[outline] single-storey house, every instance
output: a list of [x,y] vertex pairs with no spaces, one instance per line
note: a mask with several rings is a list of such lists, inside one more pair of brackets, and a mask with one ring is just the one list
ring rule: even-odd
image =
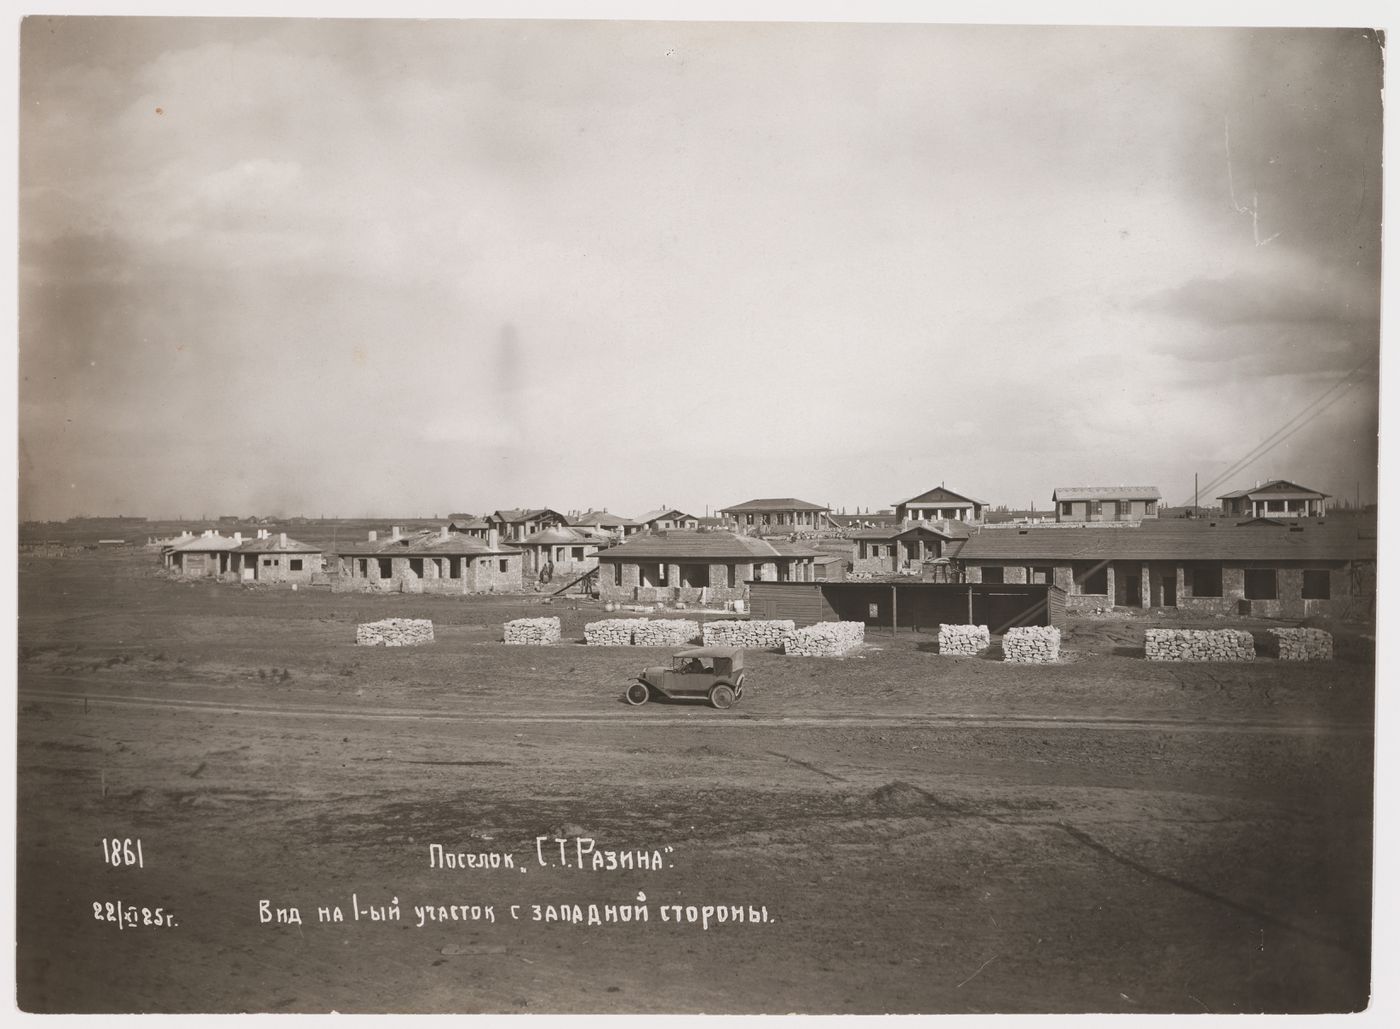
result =
[[490,524],[486,519],[469,515],[460,514],[453,516],[449,523],[449,531],[480,540],[484,542],[489,538]]
[[817,551],[804,545],[785,541],[769,541],[728,531],[665,530],[635,537],[598,554],[600,599],[625,602],[724,602],[746,598],[748,580],[814,581]]
[[230,571],[233,553],[244,542],[240,532],[226,537],[213,530],[206,530],[201,534],[184,533],[162,548],[162,562],[165,569],[183,577],[192,578],[216,578]]
[[1161,498],[1160,490],[1151,486],[1117,486],[1113,487],[1057,487],[1052,495],[1057,523],[1088,522],[1140,521],[1145,518],[1157,518]]
[[342,547],[338,556],[339,575],[332,587],[341,590],[371,590],[405,592],[467,593],[513,592],[523,588],[523,553],[519,548],[500,545],[498,530],[491,529],[486,542],[444,527],[405,535],[395,526],[384,540],[371,530],[366,542]]
[[608,541],[588,531],[583,531],[573,527],[554,526],[533,534],[515,544],[524,554],[523,573],[527,582],[540,580],[541,572],[547,568],[550,582],[568,581],[597,567],[597,553]]
[[566,516],[552,509],[506,509],[496,511],[486,517],[487,525],[498,532],[502,541],[514,542],[554,525],[567,525]]
[[986,502],[958,493],[942,485],[895,505],[895,521],[900,524],[907,520],[922,521],[955,520],[976,525],[982,521],[984,509],[988,506]]
[[163,549],[163,563],[167,569],[181,576],[193,578],[207,577],[244,582],[272,582],[309,583],[314,575],[322,571],[324,561],[322,549],[289,538],[285,533],[275,534],[260,528],[253,539],[244,539],[240,532],[227,537],[210,530],[198,536],[185,533]]
[[624,517],[612,514],[606,511],[591,510],[573,516],[568,519],[568,526],[572,528],[587,529],[597,533],[603,533],[620,540],[631,531],[636,532],[639,527],[631,520]]
[[677,509],[661,508],[646,513],[634,520],[634,527],[629,534],[672,530],[677,529],[698,529],[698,519],[694,516],[683,512]]
[[767,498],[747,501],[721,510],[720,514],[727,516],[733,525],[742,530],[753,529],[761,533],[767,530],[781,533],[830,527],[830,508],[794,498]]
[[1217,497],[1221,501],[1223,517],[1307,518],[1325,516],[1330,495],[1313,490],[1285,480],[1273,480],[1258,484],[1252,489],[1239,490]]
[[923,563],[945,557],[950,547],[956,551],[955,544],[968,538],[970,533],[966,525],[960,522],[943,521],[939,522],[907,522],[902,525],[852,530],[846,535],[854,544],[852,572],[879,575],[905,574],[921,575]]
[[322,549],[288,538],[286,533],[273,534],[267,530],[258,530],[256,538],[244,541],[233,551],[229,572],[240,582],[310,583],[314,575],[322,571],[324,561]]
[[1134,527],[1032,527],[1013,530],[984,530],[966,541],[956,557],[969,583],[1048,583],[1064,589],[1069,609],[1111,606],[1178,609],[1203,614],[1246,614],[1265,617],[1298,618],[1312,616],[1361,617],[1372,609],[1375,594],[1376,543],[1374,522],[1352,519],[1279,525],[1262,522],[1241,523],[1218,519],[1211,522],[1191,520],[1146,521]]

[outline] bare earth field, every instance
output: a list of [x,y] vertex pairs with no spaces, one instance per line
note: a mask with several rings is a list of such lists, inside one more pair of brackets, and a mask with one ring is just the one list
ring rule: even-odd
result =
[[[113,551],[20,559],[17,975],[21,1008],[40,1012],[1302,1012],[1358,1010],[1369,999],[1374,665],[1365,639],[1339,636],[1335,664],[1157,665],[1140,658],[1143,622],[1074,621],[1061,665],[1035,668],[935,654],[931,635],[872,636],[860,656],[837,660],[750,654],[750,684],[736,709],[621,702],[626,676],[665,652],[627,648],[507,647],[498,641],[504,619],[558,613],[568,640],[602,612],[598,604],[521,598],[371,597],[172,583],[151,575],[154,555]],[[658,870],[561,867],[557,843],[537,857],[535,838],[592,839],[598,851],[661,853]],[[438,641],[428,648],[355,648],[355,623],[393,616],[433,618]],[[454,852],[509,854],[515,868],[430,868],[430,843]],[[174,926],[106,921],[107,903],[157,908]],[[141,840],[142,868],[104,864],[103,839]],[[745,921],[688,922],[686,907],[741,907]],[[647,922],[602,922],[604,905],[646,906]],[[300,913],[300,924],[261,921],[259,901]],[[495,922],[450,919],[473,906],[493,908]],[[420,923],[415,909],[442,906],[449,920]],[[320,921],[319,908],[339,907],[344,921]],[[546,918],[579,907],[583,923]],[[375,915],[397,898],[400,919]]]

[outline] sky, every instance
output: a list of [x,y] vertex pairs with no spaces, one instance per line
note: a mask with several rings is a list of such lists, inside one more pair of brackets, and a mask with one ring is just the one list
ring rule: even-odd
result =
[[[940,484],[999,506],[1046,508],[1057,485],[1156,485],[1173,505],[1243,487],[1281,477],[1351,500],[1377,498],[1382,45],[1368,29],[1139,28],[696,22],[105,18],[31,16],[20,28],[18,431],[20,519],[106,514],[391,517],[528,507],[713,510],[752,498],[792,496],[849,510],[887,507]],[[1283,428],[1287,438],[1240,468]]]

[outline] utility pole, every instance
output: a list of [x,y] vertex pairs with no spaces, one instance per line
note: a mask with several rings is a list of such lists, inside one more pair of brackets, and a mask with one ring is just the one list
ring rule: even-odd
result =
[[1193,514],[1197,517],[1199,517],[1199,473],[1195,473],[1195,487],[1193,509]]

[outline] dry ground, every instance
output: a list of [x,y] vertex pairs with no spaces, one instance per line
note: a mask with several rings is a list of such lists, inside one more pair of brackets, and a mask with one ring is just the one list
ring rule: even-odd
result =
[[[146,574],[151,556],[92,552],[68,558],[21,558],[18,961],[21,1007],[36,1011],[810,1012],[1335,1011],[1364,1007],[1369,991],[1373,667],[1365,639],[1345,638],[1333,665],[1167,666],[1140,659],[1142,623],[1082,622],[1070,626],[1065,663],[1040,669],[936,655],[929,636],[872,637],[862,656],[837,661],[751,654],[751,685],[738,708],[621,703],[621,683],[656,652],[574,646],[509,649],[498,642],[501,621],[518,615],[561,614],[567,639],[601,613],[596,605],[517,598],[364,597],[172,583]],[[671,849],[661,871],[589,871],[537,865],[534,838],[590,836],[601,850]],[[389,616],[432,617],[438,642],[424,649],[355,648],[354,623]],[[646,893],[650,922],[591,925],[531,921],[530,905],[632,903]],[[767,906],[768,924],[675,925],[658,914],[667,904]],[[508,853],[529,871],[429,869],[427,844]],[[177,926],[123,928],[93,919],[93,901],[172,910]],[[417,925],[413,905],[494,905],[497,922]],[[100,840],[111,835],[142,840],[143,869],[104,866]],[[351,894],[366,908],[399,899],[401,923],[352,919]],[[299,908],[303,925],[260,924],[258,900]],[[349,921],[320,925],[316,908],[339,904]]]

